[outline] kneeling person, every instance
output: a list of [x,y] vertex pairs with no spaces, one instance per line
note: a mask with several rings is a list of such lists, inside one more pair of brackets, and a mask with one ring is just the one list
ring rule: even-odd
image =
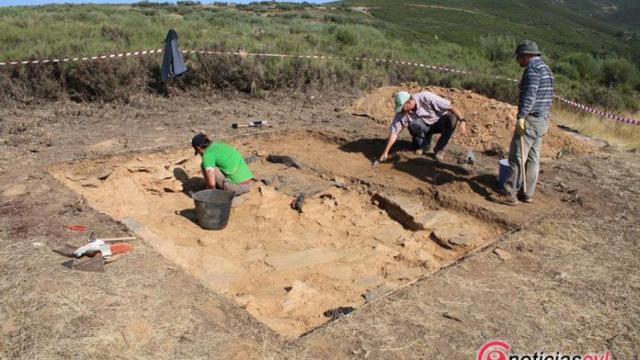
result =
[[396,141],[401,131],[408,126],[413,140],[413,147],[417,154],[421,155],[430,145],[433,134],[441,134],[439,139],[434,149],[436,160],[443,161],[444,150],[459,122],[463,134],[466,134],[465,120],[460,111],[451,105],[451,102],[433,93],[426,91],[412,95],[402,90],[395,95],[395,115],[391,124],[389,137],[385,148],[379,160],[383,161],[387,160],[391,148]]
[[254,177],[239,151],[230,145],[220,142],[213,143],[205,134],[200,133],[192,138],[192,143],[195,153],[202,156],[202,161],[201,166],[204,178],[209,188],[215,188],[234,192],[237,196],[249,192],[254,184]]

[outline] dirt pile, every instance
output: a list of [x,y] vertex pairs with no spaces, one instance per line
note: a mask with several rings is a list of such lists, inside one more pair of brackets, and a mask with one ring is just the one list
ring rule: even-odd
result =
[[[369,117],[379,124],[388,125],[393,117],[393,97],[396,92],[404,90],[414,93],[426,90],[432,92],[449,100],[463,112],[468,122],[469,134],[465,137],[458,133],[452,138],[452,142],[466,148],[470,148],[480,151],[495,149],[497,145],[507,151],[513,131],[513,124],[517,110],[515,106],[479,95],[469,90],[462,90],[437,87],[423,87],[415,83],[410,83],[402,86],[389,86],[379,88],[356,100],[346,109],[347,113]],[[542,157],[555,157],[559,152],[582,153],[589,153],[595,149],[592,145],[576,139],[567,134],[556,126],[551,126],[543,144]]]

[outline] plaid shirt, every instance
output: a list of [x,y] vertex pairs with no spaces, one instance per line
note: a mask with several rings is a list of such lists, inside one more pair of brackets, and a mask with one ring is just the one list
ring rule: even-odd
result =
[[403,112],[396,113],[392,121],[390,128],[390,133],[398,135],[411,121],[424,121],[426,124],[431,125],[437,122],[439,118],[451,108],[451,103],[447,100],[433,93],[425,91],[413,95],[413,97],[416,101],[416,108],[405,115]]
[[520,87],[517,119],[524,118],[528,115],[532,115],[543,118],[548,118],[550,108],[553,98],[553,85],[554,77],[549,67],[544,63],[540,57],[533,57],[525,69],[520,83]]

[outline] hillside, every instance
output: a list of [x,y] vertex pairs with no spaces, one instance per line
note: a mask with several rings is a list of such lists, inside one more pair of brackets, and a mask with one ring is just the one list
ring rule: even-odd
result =
[[[513,84],[485,76],[519,77],[520,69],[514,64],[512,54],[517,41],[523,38],[532,38],[539,42],[558,79],[557,88],[564,96],[609,109],[634,112],[640,109],[638,94],[640,87],[640,48],[633,32],[607,20],[602,10],[604,2],[585,2],[580,11],[571,10],[580,4],[578,0],[562,2],[536,1],[443,0],[437,1],[411,0],[401,3],[385,0],[348,0],[323,6],[267,2],[244,5],[180,5],[141,3],[130,5],[55,5],[31,7],[0,7],[0,61],[62,57],[78,57],[159,48],[169,27],[177,29],[182,49],[205,49],[294,54],[378,58],[448,65],[482,74],[472,77],[431,71],[426,69],[337,60],[326,61],[267,58],[240,59],[232,57],[187,56],[191,71],[179,82],[182,89],[229,88],[263,96],[269,91],[286,88],[304,90],[364,90],[390,83],[413,81],[443,86],[470,89],[500,100],[513,101],[516,95]],[[126,101],[141,91],[162,92],[157,57],[147,57],[142,60],[88,62],[57,66],[19,66],[11,71],[0,71],[0,100],[27,102],[68,98],[78,101]],[[620,0],[619,7],[633,5]]]
[[[345,0],[346,5],[366,7],[374,17],[398,24],[421,33],[423,40],[430,43],[444,40],[468,46],[478,46],[480,38],[489,35],[511,35],[517,38],[527,37],[537,39],[550,56],[559,56],[569,51],[591,52],[597,54],[605,54],[609,52],[624,52],[625,48],[632,43],[630,38],[627,42],[621,35],[622,27],[613,20],[613,16],[628,16],[631,20],[634,16],[626,13],[607,13],[602,10],[606,5],[613,6],[618,3],[620,7],[630,5],[625,1],[602,1],[574,0],[568,1],[526,0],[506,1],[484,0],[408,0],[401,3],[387,0]],[[595,18],[594,13],[600,15]]]

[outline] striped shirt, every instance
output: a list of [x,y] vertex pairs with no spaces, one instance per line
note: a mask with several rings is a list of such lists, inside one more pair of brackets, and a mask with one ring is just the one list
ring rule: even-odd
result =
[[433,93],[426,91],[412,95],[416,102],[416,108],[406,114],[402,112],[396,113],[392,121],[390,128],[390,133],[397,135],[412,121],[424,121],[426,124],[431,125],[437,122],[441,116],[451,108],[451,102]]
[[540,57],[533,57],[524,70],[520,84],[520,88],[517,119],[524,118],[529,115],[544,118],[548,118],[550,108],[553,98],[553,85],[554,77],[549,67],[544,63]]

